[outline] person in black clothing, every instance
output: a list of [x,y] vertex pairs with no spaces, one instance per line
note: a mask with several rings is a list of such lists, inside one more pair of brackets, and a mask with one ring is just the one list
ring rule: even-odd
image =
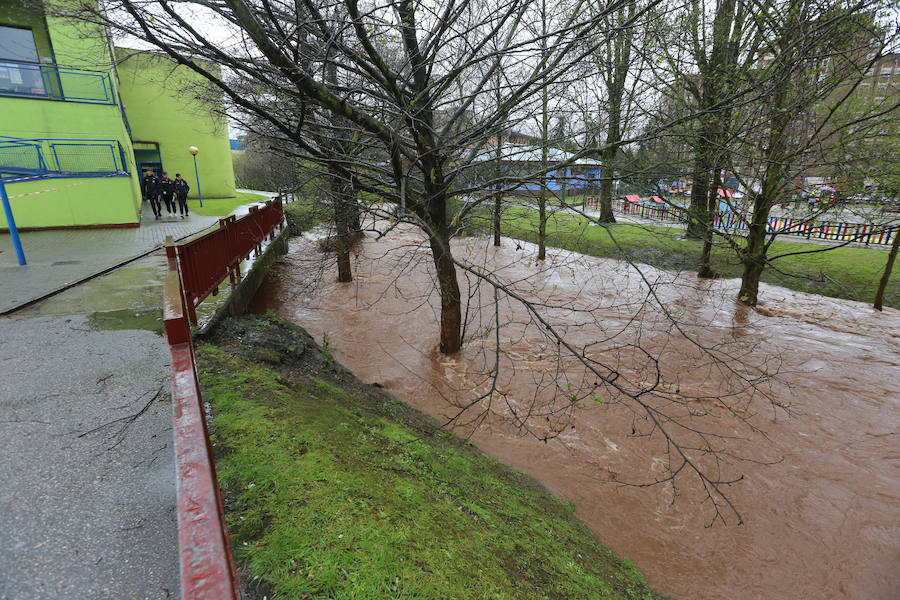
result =
[[160,182],[162,198],[166,205],[167,212],[170,216],[175,214],[175,203],[174,194],[175,192],[174,181],[170,179],[165,171],[162,174],[162,178]]
[[161,193],[160,180],[155,174],[154,170],[150,169],[145,175],[142,185],[142,193],[147,200],[149,200],[154,215],[157,220],[161,217],[160,194]]
[[174,183],[175,194],[177,198],[182,219],[186,217],[188,213],[187,202],[187,196],[190,188],[187,182],[182,177],[180,173],[176,173],[176,177]]

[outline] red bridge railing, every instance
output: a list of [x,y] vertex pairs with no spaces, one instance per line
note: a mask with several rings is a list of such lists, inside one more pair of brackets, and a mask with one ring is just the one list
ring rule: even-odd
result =
[[218,229],[177,246],[169,242],[166,248],[169,268],[165,285],[164,322],[172,358],[174,433],[181,591],[183,600],[240,600],[239,583],[225,521],[224,507],[217,479],[203,406],[190,328],[190,323],[196,323],[195,307],[229,275],[234,279],[240,277],[239,263],[260,246],[265,239],[273,237],[282,220],[281,200],[275,200],[239,219],[232,217],[221,220]]
[[219,221],[219,228],[178,245],[177,255],[188,317],[192,325],[197,323],[196,308],[206,297],[217,292],[218,286],[227,276],[234,284],[241,278],[240,263],[254,251],[258,254],[264,241],[273,238],[277,229],[283,221],[283,210],[281,198],[267,201],[263,207],[251,206],[249,214],[239,219],[232,215]]

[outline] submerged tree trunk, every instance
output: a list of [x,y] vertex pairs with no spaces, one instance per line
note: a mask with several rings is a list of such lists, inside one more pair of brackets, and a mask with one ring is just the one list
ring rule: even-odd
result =
[[356,200],[352,195],[352,185],[342,177],[336,169],[329,169],[330,173],[332,198],[334,213],[334,222],[336,231],[335,244],[338,266],[338,282],[352,282],[352,275],[350,257],[350,248],[353,242],[350,229],[351,211],[350,204]]
[[[741,286],[738,296],[739,301],[753,307],[758,303],[759,281],[767,261],[766,229],[770,212],[782,196],[787,175],[790,153],[788,148],[789,128],[793,116],[789,100],[791,87],[799,82],[791,75],[795,67],[793,54],[796,50],[788,50],[778,55],[777,61],[773,65],[773,86],[768,101],[769,129],[766,141],[765,161],[766,165],[761,192],[754,199],[753,212],[748,235],[741,257],[744,267]],[[793,48],[796,28],[804,20],[800,17],[802,1],[791,1],[783,26],[776,41],[776,47]]]
[[880,311],[883,309],[883,299],[884,293],[891,275],[892,270],[900,245],[900,229],[894,231],[895,235],[884,271],[877,290],[874,302],[874,308]]
[[461,314],[461,299],[455,266],[452,259],[449,242],[449,233],[446,228],[442,228],[430,237],[430,245],[436,270],[441,302],[440,333],[440,351],[444,354],[451,354],[460,350],[462,341],[461,336],[462,327]]
[[713,270],[711,266],[711,251],[714,232],[715,213],[718,206],[718,193],[721,177],[720,175],[721,171],[717,168],[714,175],[712,185],[708,190],[706,201],[706,210],[704,216],[704,222],[705,226],[702,233],[703,246],[700,265],[698,271],[698,277],[705,278],[714,278],[718,276]]
[[758,301],[758,293],[760,278],[765,266],[766,256],[765,240],[766,234],[766,223],[768,216],[768,209],[764,219],[760,213],[758,218],[755,209],[753,218],[750,225],[742,261],[744,266],[739,297],[741,302],[750,306],[756,306]]

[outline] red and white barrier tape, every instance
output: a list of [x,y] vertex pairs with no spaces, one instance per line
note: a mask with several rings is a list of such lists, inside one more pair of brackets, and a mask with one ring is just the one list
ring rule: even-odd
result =
[[[89,181],[80,181],[69,185],[28,192],[9,196],[10,200],[23,197],[58,191],[62,189],[68,189],[82,184],[89,183]],[[16,183],[46,178],[48,176],[34,176],[8,180],[3,183]],[[98,178],[106,178],[108,177],[128,174],[125,172],[114,172]]]

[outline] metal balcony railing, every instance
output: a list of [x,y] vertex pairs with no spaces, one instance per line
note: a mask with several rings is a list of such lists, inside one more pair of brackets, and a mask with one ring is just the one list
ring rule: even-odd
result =
[[0,175],[90,176],[127,175],[129,171],[124,149],[118,140],[74,139],[26,139],[9,138],[0,140]]
[[5,59],[0,61],[0,95],[49,99],[73,102],[110,105],[117,104],[109,72],[39,64]]

